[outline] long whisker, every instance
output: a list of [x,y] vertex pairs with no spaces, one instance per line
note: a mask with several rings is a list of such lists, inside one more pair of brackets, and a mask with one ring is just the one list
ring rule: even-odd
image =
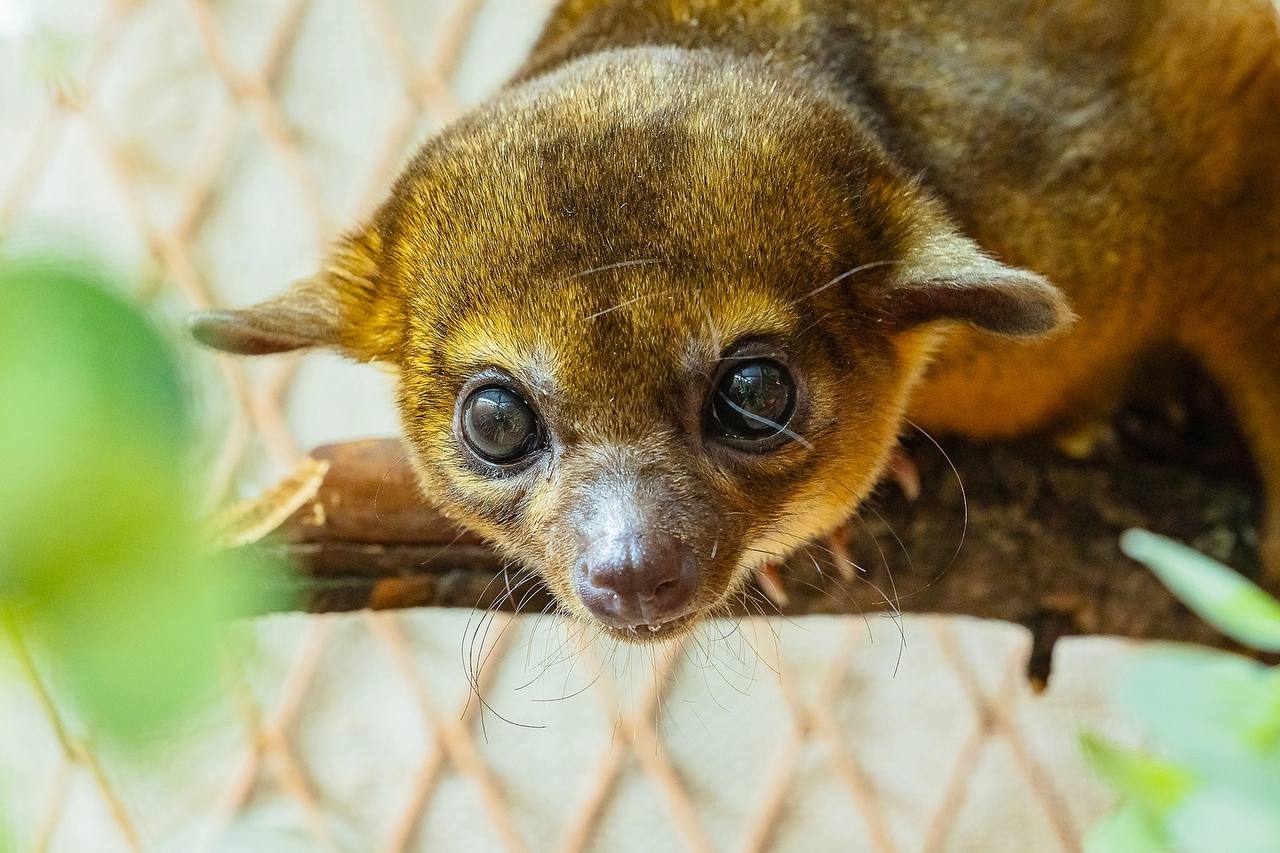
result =
[[[471,657],[468,647],[468,638],[474,639],[471,630],[476,611],[480,609],[481,602],[485,600],[489,589],[503,574],[495,573],[489,580],[481,591],[469,615],[462,635],[460,651],[464,666],[464,672],[471,688],[471,692],[479,698],[478,682],[470,667]],[[485,610],[482,614],[475,630],[479,631],[479,626],[488,615],[489,611]],[[469,698],[468,705],[464,707],[464,713],[469,706]]]
[[[507,591],[502,599],[494,605],[495,611],[505,600],[513,600],[518,589],[534,580],[536,576],[526,570],[522,569],[517,575],[518,579],[514,586],[507,582]],[[478,665],[477,676],[487,663],[489,659],[498,646],[503,636],[515,620],[508,617],[498,635]],[[536,591],[536,587],[532,587],[515,605],[515,615],[519,615],[523,603]],[[484,647],[484,639],[481,643],[482,652]],[[506,567],[504,567],[504,578],[506,573]],[[488,632],[486,627],[486,637]]]
[[[532,667],[532,646],[537,633],[541,629],[544,617],[553,609],[558,608],[558,603],[553,600],[548,602],[537,616],[526,640],[525,671],[528,672]],[[526,689],[539,680],[545,671],[539,671],[528,681],[515,688],[516,692]]]
[[[855,516],[858,522],[868,534],[876,548],[882,562],[886,576],[890,579],[891,585],[893,582],[892,570],[886,554],[878,539],[860,516]],[[895,586],[895,598],[896,596],[896,584]]]
[[958,557],[966,537],[969,518],[969,511],[966,491],[958,469],[949,455],[937,440],[921,427],[908,419],[904,419],[906,423],[926,437],[939,451],[947,463],[956,479],[962,498],[962,508],[963,516],[961,536],[954,552],[948,563],[939,574],[939,577],[950,568]]
[[[908,568],[914,575],[914,565],[910,553],[900,537],[886,519],[873,507],[868,504],[866,508],[876,515],[876,516],[890,533],[904,554],[908,564]],[[886,559],[886,572],[888,576],[896,605],[901,610],[901,600],[892,571],[888,569],[888,563]],[[870,528],[860,516],[857,520],[874,540],[875,536],[871,532]]]
[[860,265],[837,276],[831,280],[800,297],[793,304],[806,300],[862,272],[877,268],[898,265],[904,262],[900,260],[881,260]]
[[[409,455],[409,451],[405,450],[397,459],[385,472],[380,480],[373,499],[373,511],[376,519],[381,523],[382,519],[379,510],[379,500],[383,489],[392,474]],[[425,505],[426,501],[425,498],[420,505]]]
[[[708,694],[720,709],[727,712],[728,710],[718,699],[707,678],[707,669],[712,670],[725,685],[746,696],[742,689],[730,681],[723,673],[718,665],[718,660],[713,656],[709,645],[704,646],[697,630],[690,635],[694,645],[703,655],[705,663],[701,665],[694,664],[699,670]],[[689,658],[687,645],[684,651],[685,659]]]
[[643,258],[638,259],[616,262],[595,267],[585,270],[569,276],[563,280],[566,282],[575,280],[589,276],[598,273],[618,269],[647,265],[657,264],[662,262],[662,258]]
[[[470,687],[468,699],[463,711],[464,715],[473,695],[480,704],[481,709],[480,720],[482,734],[487,740],[487,730],[483,711],[488,711],[507,724],[521,728],[540,729],[546,726],[516,722],[499,712],[483,697],[479,682],[480,673],[502,636],[509,627],[512,620],[508,619],[486,655],[484,650],[488,632],[497,613],[497,609],[513,592],[507,573],[510,564],[506,564],[486,585],[480,596],[480,601],[487,594],[487,590],[498,577],[502,577],[507,587],[506,592],[495,603],[494,608],[485,611],[471,634],[470,645],[467,649],[467,638],[471,623],[470,616],[463,634],[465,670]],[[476,651],[476,640],[483,629],[484,635],[480,640],[479,652]],[[530,578],[526,578],[516,584],[516,589]]]
[[755,422],[759,425],[773,429],[778,433],[788,436],[809,450],[815,449],[813,443],[787,427],[774,421],[751,412],[735,403],[724,392],[716,392],[719,397],[739,414],[751,421]]
[[[773,637],[776,659],[781,660],[780,645],[780,637],[776,628],[766,614],[763,606],[764,602],[771,603],[751,591],[749,587],[744,587],[744,600],[754,603],[761,619],[753,621],[753,625],[757,626],[763,624],[768,628]],[[781,675],[780,671],[761,656],[762,661],[776,675]]]
[[[839,593],[845,603],[854,609],[867,621],[867,616],[861,605],[848,589],[842,585],[836,584],[833,589],[817,585],[801,577],[789,575],[789,582],[806,586],[821,594],[839,601],[840,599],[836,597],[835,592]],[[806,551],[806,555],[813,561],[814,557]],[[762,537],[765,541],[769,541],[769,537]],[[784,546],[786,543],[776,543]],[[807,549],[811,546],[801,546]],[[817,569],[821,575],[821,568]]]
[[877,585],[859,575],[855,575],[856,579],[875,590],[890,609],[891,618],[898,630],[900,637],[900,644],[894,670],[894,676],[898,673],[907,644],[904,624],[902,617],[902,613]]
[[608,308],[593,313],[584,317],[584,320],[590,321],[637,303],[645,299],[669,295],[665,292],[655,292],[642,294],[618,303]]
[[[903,541],[886,518],[868,502],[864,507],[875,515],[878,519],[890,533],[895,540],[907,561],[909,570],[914,573],[915,569],[914,563],[910,552],[905,545]],[[863,523],[865,530],[866,528],[865,521]]]

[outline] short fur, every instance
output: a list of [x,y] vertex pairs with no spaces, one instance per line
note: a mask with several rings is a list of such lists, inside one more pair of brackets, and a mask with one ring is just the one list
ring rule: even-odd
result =
[[[518,80],[423,146],[371,223],[342,244],[327,273],[260,307],[198,320],[197,336],[227,350],[255,353],[318,344],[398,366],[404,427],[428,493],[448,511],[540,570],[567,610],[583,614],[569,575],[604,513],[623,507],[688,544],[702,564],[694,616],[712,612],[757,568],[842,523],[871,490],[908,418],[926,429],[994,439],[1104,418],[1117,407],[1137,360],[1170,344],[1195,352],[1221,382],[1249,440],[1266,488],[1264,563],[1280,574],[1280,106],[1280,54],[1270,2],[1244,0],[571,0],[560,5]],[[802,402],[793,424],[804,439],[754,459],[713,446],[700,427],[704,401],[721,360],[738,341],[785,356],[801,382]],[[514,378],[551,426],[552,450],[517,476],[495,476],[469,456],[455,432],[456,401],[478,374],[497,369]]]

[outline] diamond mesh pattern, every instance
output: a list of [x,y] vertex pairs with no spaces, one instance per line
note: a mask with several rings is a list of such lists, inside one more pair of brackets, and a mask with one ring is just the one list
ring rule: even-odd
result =
[[[711,625],[693,641],[651,653],[580,642],[561,622],[497,614],[486,628],[462,610],[320,616],[274,617],[243,628],[257,652],[230,670],[226,695],[211,714],[144,769],[121,761],[95,745],[61,710],[28,657],[6,682],[0,721],[23,742],[0,750],[0,767],[11,773],[38,766],[19,809],[8,808],[25,849],[83,849],[75,839],[94,838],[92,849],[507,850],[786,850],[849,849],[875,851],[1079,850],[1082,831],[1109,806],[1070,745],[1078,725],[1091,725],[1121,736],[1101,698],[1098,676],[1123,663],[1130,650],[1117,640],[1067,643],[1068,687],[1032,698],[1023,680],[1026,636],[1010,626],[928,617],[908,617],[903,627],[909,643],[901,663],[897,631],[878,626],[871,642],[860,619],[810,617],[791,624],[756,620]],[[458,637],[477,638],[484,663],[473,682],[459,660]]]
[[[1093,677],[1076,677],[1069,659],[1048,698],[1031,698],[1021,676],[1026,640],[1016,628],[908,618],[901,675],[896,629],[870,642],[859,619],[713,625],[698,639],[655,655],[586,645],[541,620],[494,615],[476,684],[467,684],[456,647],[471,613],[419,613],[271,619],[245,628],[259,653],[229,670],[225,700],[191,740],[144,774],[111,759],[69,718],[23,648],[0,693],[5,814],[23,849],[662,850],[1072,850],[1107,802],[1079,765],[1071,735],[1082,719],[1112,729]],[[0,229],[46,219],[88,237],[139,281],[138,297],[171,314],[260,297],[307,271],[342,226],[367,214],[414,143],[495,85],[514,66],[547,7],[517,0],[90,0],[49,4],[40,12],[82,49],[35,97],[12,76],[0,88],[12,124],[0,137]],[[394,422],[360,414],[386,403],[367,389],[355,421],[316,433],[317,408],[336,398],[333,363],[282,359],[261,365],[199,355],[226,409],[210,415],[224,439],[213,451],[210,502],[291,466],[303,445]],[[522,729],[476,701],[473,685],[495,703],[524,695],[532,671],[557,701],[524,704],[547,728]],[[1115,644],[1065,644],[1089,674],[1124,658]],[[166,102],[176,119],[149,121],[136,104]]]

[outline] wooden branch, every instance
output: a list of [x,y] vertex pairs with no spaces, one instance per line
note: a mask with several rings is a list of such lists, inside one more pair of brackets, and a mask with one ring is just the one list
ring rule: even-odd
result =
[[[944,440],[945,454],[928,439],[908,443],[925,483],[923,496],[911,503],[887,485],[850,526],[849,551],[862,570],[852,581],[842,582],[822,547],[801,550],[782,574],[788,613],[880,613],[892,607],[908,612],[950,613],[1005,620],[1029,627],[1038,641],[1031,665],[1047,671],[1049,651],[1057,637],[1074,634],[1102,634],[1223,644],[1220,638],[1173,599],[1148,571],[1122,556],[1116,543],[1122,530],[1136,525],[1173,536],[1257,578],[1258,490],[1229,427],[1201,415],[1223,411],[1216,399],[1174,394],[1157,385],[1159,392],[1124,412],[1089,460],[1071,461],[1044,439],[987,446]],[[421,496],[399,441],[356,442],[319,448],[291,481],[224,520],[227,541],[254,539],[271,530],[261,546],[286,556],[299,568],[305,608],[314,611],[421,606],[510,606],[498,561],[480,540],[441,517]],[[524,610],[536,612],[549,602],[544,593],[524,602]]]

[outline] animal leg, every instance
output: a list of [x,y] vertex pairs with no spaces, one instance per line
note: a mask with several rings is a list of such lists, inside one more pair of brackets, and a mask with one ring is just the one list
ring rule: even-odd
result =
[[1280,355],[1275,348],[1280,336],[1280,314],[1268,319],[1239,322],[1232,328],[1219,328],[1216,334],[1208,330],[1192,339],[1191,344],[1220,383],[1236,416],[1249,447],[1263,486],[1263,510],[1259,545],[1264,573],[1273,588],[1280,586]]

